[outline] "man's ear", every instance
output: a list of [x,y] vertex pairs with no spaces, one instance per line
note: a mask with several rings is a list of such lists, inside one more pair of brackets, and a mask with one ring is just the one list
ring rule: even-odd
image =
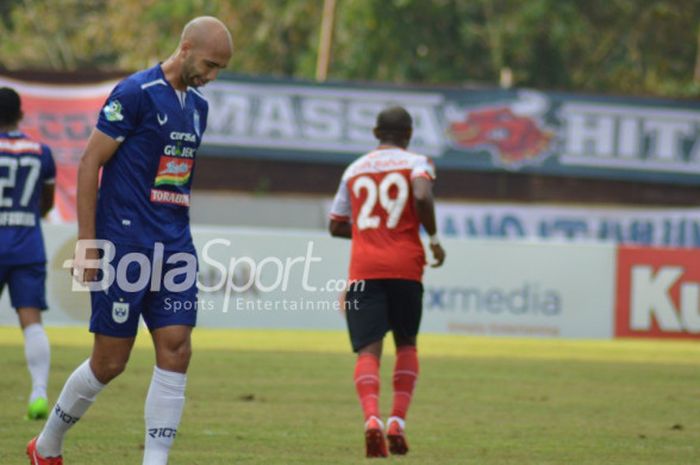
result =
[[192,43],[188,40],[184,40],[180,45],[180,49],[179,54],[180,54],[185,58],[188,56],[192,48]]

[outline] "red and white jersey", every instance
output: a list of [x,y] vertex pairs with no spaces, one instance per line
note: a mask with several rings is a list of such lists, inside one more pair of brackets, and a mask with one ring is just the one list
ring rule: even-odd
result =
[[372,151],[353,162],[344,173],[330,213],[331,220],[352,222],[352,247],[349,280],[374,279],[394,279],[421,280],[425,263],[425,253],[419,236],[420,222],[415,209],[411,180],[417,177],[424,177],[431,180],[435,179],[434,165],[428,157],[394,147]]

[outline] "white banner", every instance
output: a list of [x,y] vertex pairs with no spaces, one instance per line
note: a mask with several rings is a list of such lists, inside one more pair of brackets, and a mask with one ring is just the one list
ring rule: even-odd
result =
[[615,246],[611,244],[558,244],[494,241],[445,241],[448,257],[443,268],[431,270],[426,273],[423,329],[429,331],[462,333],[476,335],[567,338],[611,338],[613,334],[613,315]]
[[[448,253],[446,264],[440,269],[426,268],[423,331],[486,335],[541,337],[612,338],[615,246],[611,244],[552,244],[505,241],[481,241],[447,240],[444,245]],[[193,231],[199,258],[199,279],[198,324],[204,327],[343,329],[345,324],[338,297],[346,284],[350,242],[329,237],[322,233],[243,229],[194,227]],[[44,316],[48,325],[88,325],[90,310],[88,293],[71,290],[73,281],[63,263],[72,257],[76,232],[74,226],[44,225],[44,231],[48,258],[47,298],[51,309]],[[17,325],[6,294],[0,302],[0,324]]]
[[700,208],[686,209],[559,207],[489,204],[461,204],[439,203],[436,208],[439,229],[445,237],[464,238],[532,239],[550,241],[578,241],[675,247],[700,247]]

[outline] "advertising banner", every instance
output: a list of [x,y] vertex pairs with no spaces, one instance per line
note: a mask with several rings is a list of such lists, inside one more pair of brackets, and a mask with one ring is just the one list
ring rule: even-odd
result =
[[613,334],[613,312],[615,247],[611,244],[543,244],[494,241],[452,241],[448,243],[448,262],[441,268],[427,271],[425,280],[426,294],[424,302],[424,328],[428,330],[488,336],[549,337],[556,338],[611,338]]
[[620,247],[617,253],[617,285],[615,337],[691,338],[700,339],[700,251],[693,250]]
[[[608,245],[511,243],[502,241],[448,241],[444,243],[449,255],[444,268],[426,270],[424,282],[424,314],[421,329],[426,332],[503,336],[561,338],[611,338],[613,333],[614,246]],[[199,259],[197,279],[201,287],[196,307],[200,327],[217,327],[311,329],[345,329],[344,312],[353,311],[353,302],[341,301],[341,296],[348,287],[347,276],[350,242],[318,233],[244,229],[194,227],[193,231]],[[73,256],[76,231],[72,226],[45,225],[48,262],[47,298],[51,309],[44,316],[49,325],[87,325],[90,313],[88,292],[75,290],[66,261]],[[0,324],[17,325],[6,294],[0,301]],[[173,301],[172,311],[193,311],[189,308],[181,308]],[[120,276],[121,263],[110,263]],[[145,272],[148,276],[158,266],[154,254],[153,269]]]
[[[696,102],[653,99],[597,97],[523,90],[410,88],[397,86],[324,84],[237,76],[229,74],[201,89],[210,102],[208,126],[199,156],[249,157],[314,162],[347,163],[376,145],[372,130],[378,112],[392,103],[404,105],[413,115],[414,127],[411,149],[433,157],[439,169],[465,169],[693,184],[700,182],[700,112]],[[0,85],[16,88],[22,97],[25,116],[20,129],[52,147],[57,164],[57,205],[53,219],[74,222],[77,165],[101,106],[116,82],[78,85],[59,85],[27,83],[0,76]]]
[[512,205],[477,203],[460,203],[438,202],[436,209],[438,228],[445,237],[456,238],[488,238],[564,242],[613,242],[619,244],[689,248],[700,248],[700,209],[696,208],[620,208],[598,207]]
[[101,106],[116,82],[79,85],[64,85],[34,84],[13,80],[0,76],[0,87],[12,87],[21,95],[24,117],[19,128],[32,138],[51,146],[57,169],[55,208],[52,213],[54,221],[71,222],[76,220],[75,200],[78,164],[88,138],[96,123]]
[[286,80],[267,80],[228,75],[202,89],[210,102],[209,126],[204,138],[204,153],[225,156],[229,155],[345,163],[376,146],[372,131],[377,113],[388,105],[401,104],[413,115],[414,127],[411,149],[434,157],[438,167],[517,172],[696,184],[700,179],[700,109],[696,102],[654,99],[590,96],[517,89],[451,89],[323,84]]

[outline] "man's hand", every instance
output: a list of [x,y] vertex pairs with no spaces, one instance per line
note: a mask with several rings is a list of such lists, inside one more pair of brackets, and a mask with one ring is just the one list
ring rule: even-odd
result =
[[[84,251],[84,253],[78,253],[74,254],[73,262],[72,275],[77,282],[81,284],[85,284],[89,282],[97,281],[97,275],[99,268],[87,268],[91,260],[99,260],[99,250],[94,248],[89,248]],[[79,245],[75,248],[78,249]]]
[[431,267],[434,268],[440,267],[443,263],[446,257],[446,253],[442,247],[439,243],[435,244],[430,244],[430,248],[435,262],[431,264]]

